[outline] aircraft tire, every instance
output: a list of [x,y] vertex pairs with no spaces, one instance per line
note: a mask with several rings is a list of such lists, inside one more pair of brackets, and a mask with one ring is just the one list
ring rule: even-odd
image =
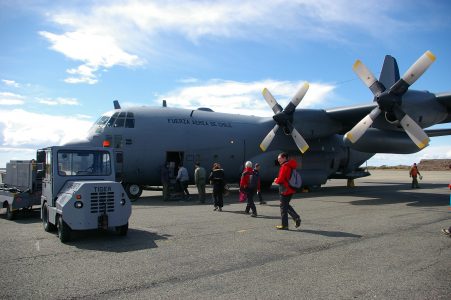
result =
[[129,183],[125,185],[125,190],[131,202],[138,200],[141,195],[143,190],[141,186],[137,184],[133,184]]

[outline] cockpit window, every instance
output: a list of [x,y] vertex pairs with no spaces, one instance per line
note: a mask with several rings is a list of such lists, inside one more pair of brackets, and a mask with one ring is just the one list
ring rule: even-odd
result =
[[126,120],[125,127],[128,128],[134,128],[134,121],[136,120],[128,118]]
[[107,127],[113,127],[117,128],[121,127],[130,128],[134,128],[135,124],[134,114],[131,112],[118,112],[114,113],[106,124]]
[[135,120],[133,112],[126,112],[122,111],[120,112],[111,112],[108,114],[101,116],[93,125],[90,130],[91,134],[97,134],[102,133],[105,127],[122,128],[135,128]]
[[109,120],[107,124],[107,127],[113,127],[114,124],[119,114],[119,112],[118,114],[117,112],[113,114]]
[[101,126],[105,125],[106,124],[110,117],[108,116],[103,116],[101,117],[97,120],[95,124]]

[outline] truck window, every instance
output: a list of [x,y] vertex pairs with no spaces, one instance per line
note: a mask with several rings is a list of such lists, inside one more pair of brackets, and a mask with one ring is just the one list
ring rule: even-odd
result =
[[60,150],[58,153],[58,175],[63,176],[106,176],[111,175],[111,158],[109,152],[104,151],[72,150]]

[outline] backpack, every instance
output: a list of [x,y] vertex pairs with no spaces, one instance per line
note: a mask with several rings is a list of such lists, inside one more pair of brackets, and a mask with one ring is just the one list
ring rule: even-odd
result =
[[297,171],[296,169],[292,169],[291,175],[289,180],[288,183],[290,187],[294,189],[298,189],[300,188],[302,184],[302,180],[300,175]]
[[251,171],[253,172],[248,172],[245,174],[249,174],[249,179],[248,188],[251,189],[256,189],[258,185],[258,176],[255,172]]

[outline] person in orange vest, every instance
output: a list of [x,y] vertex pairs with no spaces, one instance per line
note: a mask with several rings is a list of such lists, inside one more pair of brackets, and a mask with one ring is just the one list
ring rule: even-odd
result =
[[417,178],[419,175],[421,179],[421,175],[419,171],[416,163],[414,163],[412,167],[410,169],[409,174],[412,179],[412,188],[419,188],[419,186]]

